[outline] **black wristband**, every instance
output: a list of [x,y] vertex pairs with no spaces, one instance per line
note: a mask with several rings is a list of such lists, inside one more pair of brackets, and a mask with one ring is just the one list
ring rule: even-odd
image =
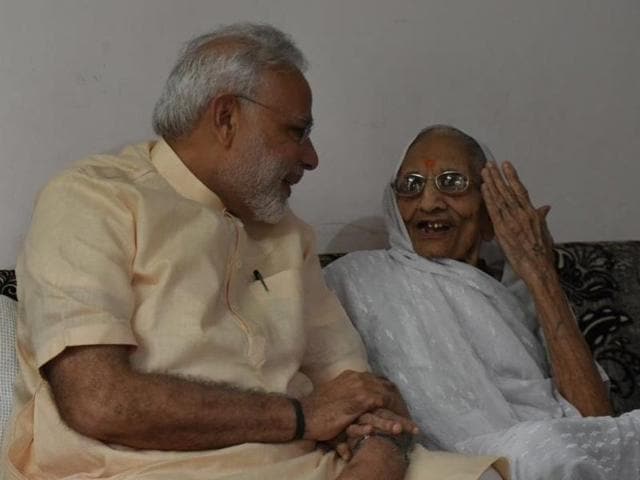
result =
[[296,427],[295,434],[292,440],[301,440],[303,437],[305,432],[306,426],[304,413],[300,401],[294,398],[288,398],[294,407],[296,418]]

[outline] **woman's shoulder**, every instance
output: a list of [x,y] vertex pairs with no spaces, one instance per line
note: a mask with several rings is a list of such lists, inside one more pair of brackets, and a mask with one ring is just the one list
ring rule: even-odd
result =
[[354,251],[346,254],[332,261],[331,263],[324,267],[325,274],[332,274],[348,272],[359,272],[372,266],[379,265],[388,258],[388,254],[386,250],[364,250],[362,251]]
[[325,279],[330,288],[340,295],[345,296],[366,296],[372,291],[381,291],[392,279],[392,261],[387,250],[354,251],[334,261],[324,268]]

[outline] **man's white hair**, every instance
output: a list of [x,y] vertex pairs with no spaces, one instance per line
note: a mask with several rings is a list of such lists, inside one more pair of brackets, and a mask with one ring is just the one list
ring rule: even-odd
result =
[[211,32],[197,37],[187,43],[170,74],[153,111],[153,127],[155,132],[166,139],[174,139],[187,135],[192,132],[211,100],[220,93],[233,93],[252,97],[258,87],[266,70],[274,68],[296,69],[304,72],[307,67],[307,60],[288,35],[268,24],[238,23],[222,27]]

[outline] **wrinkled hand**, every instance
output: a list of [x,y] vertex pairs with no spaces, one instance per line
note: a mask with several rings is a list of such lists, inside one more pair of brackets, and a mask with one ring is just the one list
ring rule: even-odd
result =
[[549,205],[534,209],[527,191],[521,182],[513,165],[505,161],[502,167],[504,178],[495,162],[488,162],[482,173],[482,193],[494,230],[497,240],[514,270],[525,282],[535,276],[544,277],[555,272],[554,265],[553,242],[546,223],[546,216],[550,209]]
[[367,439],[360,449],[356,453],[351,461],[349,462],[336,480],[402,480],[405,476],[407,464],[401,451],[388,440],[374,436]]
[[376,433],[382,433],[390,435],[399,435],[403,434],[414,435],[418,434],[419,430],[416,424],[407,416],[399,415],[386,409],[377,409],[377,410],[363,414],[352,424],[348,426],[344,434],[340,435],[327,443],[332,447],[343,460],[348,461],[353,457],[353,448],[364,436]]
[[[384,408],[389,410],[401,417],[409,417],[407,408],[398,391],[393,383],[385,379],[366,372],[345,371],[332,380],[316,388],[313,393],[301,400],[306,422],[306,428],[304,438],[319,441],[325,441],[335,438],[349,426],[366,413]],[[376,425],[388,425],[388,422],[399,422],[397,418],[387,416],[375,421]],[[412,422],[403,421],[401,425],[403,429],[415,427]]]
[[414,435],[419,432],[417,425],[409,418],[408,413],[401,415],[386,409],[379,409],[364,414],[359,417],[355,423],[346,428],[346,433],[348,438],[357,438],[374,433],[381,433],[393,435],[399,435],[403,433]]

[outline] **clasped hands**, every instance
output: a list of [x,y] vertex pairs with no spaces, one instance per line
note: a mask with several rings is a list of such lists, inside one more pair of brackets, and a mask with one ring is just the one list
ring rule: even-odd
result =
[[417,434],[418,429],[415,423],[410,419],[407,407],[395,385],[386,379],[366,372],[345,371],[332,380],[319,386],[313,393],[301,401],[306,420],[306,428],[304,438],[326,443],[333,447],[344,460],[349,461],[353,455],[352,448],[364,436],[379,433],[387,435]]

